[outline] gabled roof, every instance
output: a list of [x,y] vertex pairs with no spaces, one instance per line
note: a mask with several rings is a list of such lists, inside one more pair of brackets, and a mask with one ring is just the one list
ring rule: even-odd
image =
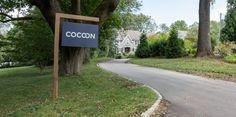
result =
[[[128,30],[126,31],[120,31],[119,30],[118,35],[116,39],[117,40],[122,40],[128,37],[129,39],[134,40],[140,40],[140,38],[142,34],[141,32],[132,30]],[[157,33],[152,32],[154,33],[148,33],[146,34],[148,38],[149,37],[154,35]]]
[[139,40],[142,34],[142,33],[138,31],[128,30],[126,31],[122,31],[118,32],[118,35],[117,40],[122,40],[128,36],[131,40]]

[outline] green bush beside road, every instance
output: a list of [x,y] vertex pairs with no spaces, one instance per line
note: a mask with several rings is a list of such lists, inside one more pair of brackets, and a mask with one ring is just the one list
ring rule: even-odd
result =
[[59,78],[59,97],[56,101],[52,101],[52,94],[53,82],[52,69],[50,68],[45,69],[41,74],[38,69],[34,67],[24,67],[14,68],[0,69],[0,116],[29,117],[49,117],[68,116],[66,117],[75,116],[108,116],[112,117],[119,116],[140,116],[140,113],[144,111],[154,103],[157,97],[154,92],[147,88],[143,86],[122,78],[118,76],[105,71],[97,67],[95,61],[92,61],[91,64],[86,65],[82,68],[81,75],[65,76]]
[[227,56],[223,59],[227,62],[232,63],[236,63],[236,54],[234,54],[232,55]]

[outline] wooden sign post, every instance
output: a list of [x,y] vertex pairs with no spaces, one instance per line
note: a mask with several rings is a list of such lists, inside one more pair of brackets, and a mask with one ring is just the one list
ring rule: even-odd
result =
[[82,21],[94,22],[98,23],[99,22],[99,18],[95,17],[90,17],[77,15],[67,14],[60,13],[56,13],[55,22],[54,43],[54,84],[53,97],[54,99],[58,98],[58,78],[59,74],[58,76],[59,68],[59,48],[60,28],[61,18],[68,19],[70,19]]

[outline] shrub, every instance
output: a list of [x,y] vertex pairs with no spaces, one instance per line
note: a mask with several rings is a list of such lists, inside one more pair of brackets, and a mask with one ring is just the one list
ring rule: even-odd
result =
[[131,53],[127,55],[127,58],[135,58],[136,57],[134,53]]
[[123,57],[121,53],[119,53],[115,55],[115,58],[118,59],[122,59]]
[[144,34],[143,33],[140,39],[140,44],[139,44],[135,53],[136,56],[140,58],[143,58],[150,57],[150,50],[147,40],[147,36]]
[[236,54],[234,54],[232,55],[227,56],[223,59],[227,62],[232,63],[236,63]]
[[165,53],[167,42],[165,39],[160,39],[158,40],[153,44],[150,46],[151,50],[151,56],[161,56],[159,57],[165,56]]
[[227,41],[226,41],[222,43],[219,43],[215,48],[214,54],[217,56],[222,57],[228,56],[234,53],[234,49],[236,49],[236,47],[235,43]]
[[167,40],[169,35],[166,33],[162,33],[158,34],[156,37],[155,35],[155,39],[151,38],[148,39],[149,45],[150,43],[151,56],[165,56],[165,52],[167,43]]
[[183,40],[179,39],[178,38],[178,34],[176,28],[173,27],[171,30],[170,36],[167,42],[166,51],[166,57],[169,58],[176,58],[184,56],[186,54],[185,51],[184,44]]
[[185,50],[188,55],[195,55],[197,49],[192,41],[188,40],[184,40],[184,48],[187,50]]

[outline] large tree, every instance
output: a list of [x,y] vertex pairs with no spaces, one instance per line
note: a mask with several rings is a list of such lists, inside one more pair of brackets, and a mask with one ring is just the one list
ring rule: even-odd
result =
[[198,46],[196,56],[199,57],[207,56],[211,56],[213,55],[212,50],[210,36],[210,8],[212,0],[200,0],[199,3],[199,23],[198,40]]
[[228,7],[227,13],[225,17],[225,27],[222,29],[222,33],[221,38],[223,41],[226,40],[232,41],[236,42],[236,1],[234,0],[228,0],[228,4],[227,9]]
[[[98,24],[102,25],[111,15],[118,5],[120,1],[121,0],[66,0],[21,0],[17,1],[13,0],[1,0],[0,3],[0,21],[5,23],[6,22],[20,20],[32,20],[33,18],[25,14],[24,9],[30,10],[32,6],[36,6],[41,12],[49,25],[52,31],[54,32],[55,16],[55,14],[59,12],[63,12],[77,14],[85,14],[91,16],[99,17],[100,19],[100,23]],[[72,74],[79,73],[81,64],[83,64],[84,61],[89,50],[90,49],[84,48],[61,48],[61,72],[64,74]],[[17,16],[19,17],[14,17],[11,13],[18,8],[21,14]]]
[[182,30],[183,31],[187,31],[188,30],[188,26],[186,22],[183,20],[177,20],[177,21],[172,24],[171,24],[170,28],[176,28],[177,31]]

